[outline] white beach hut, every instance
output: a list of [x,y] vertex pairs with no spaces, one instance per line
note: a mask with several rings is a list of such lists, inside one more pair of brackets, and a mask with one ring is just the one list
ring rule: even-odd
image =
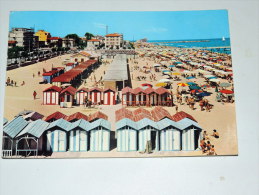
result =
[[80,119],[75,122],[71,123],[71,125],[69,129],[69,151],[73,152],[86,151],[88,150],[88,134],[89,122],[83,119]]
[[171,120],[167,118],[165,118],[160,121],[156,123],[158,124],[160,131],[160,150],[163,151],[177,151],[181,150],[181,133],[179,129],[177,127],[177,122]]
[[107,120],[101,119],[99,119],[95,121],[91,123],[90,123],[89,127],[90,135],[90,151],[97,152],[108,152],[110,149],[110,133],[111,125]]
[[141,120],[137,122],[136,121],[139,132],[138,141],[138,147],[139,151],[144,151],[146,148],[147,142],[150,141],[151,141],[152,149],[158,151],[159,149],[159,128],[156,122],[147,118],[145,118]]
[[102,92],[103,90],[99,88],[96,87],[89,90],[89,95],[93,104],[100,104],[102,100]]
[[76,95],[76,101],[77,105],[82,105],[86,102],[84,102],[86,97],[88,97],[88,89],[84,88],[80,88],[82,89],[77,90]]
[[118,152],[122,152],[137,151],[137,134],[138,130],[136,122],[133,121],[127,118],[124,118],[116,123],[117,142],[117,150]]
[[103,93],[103,97],[104,105],[115,105],[116,103],[116,91],[114,89],[108,88],[104,90]]
[[69,129],[71,125],[71,123],[63,119],[59,119],[49,124],[48,128],[46,130],[46,138],[47,136],[46,143],[46,151],[49,152],[63,152],[67,151],[67,132]]
[[53,86],[48,88],[43,91],[43,104],[46,105],[58,105],[59,103],[59,97],[60,93],[62,90],[62,88],[55,86]]
[[127,105],[131,106],[133,104],[134,98],[133,89],[130,88],[130,87],[126,87],[122,89],[122,105]]

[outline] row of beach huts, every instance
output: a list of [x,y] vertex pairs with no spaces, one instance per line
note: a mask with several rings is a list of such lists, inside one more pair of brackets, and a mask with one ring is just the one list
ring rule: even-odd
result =
[[75,89],[74,87],[70,86],[63,89],[63,88],[55,86],[51,86],[43,91],[43,105],[60,105],[63,107],[70,107],[73,105],[81,105],[85,104],[85,100],[91,100],[91,103],[97,105],[116,105],[119,101],[122,105],[133,106],[173,106],[173,101],[171,93],[166,89],[162,87],[155,89],[150,87],[143,89],[139,87],[133,89],[129,87],[126,87],[122,89],[121,93],[116,91],[115,89],[109,88],[103,89],[95,87],[90,89],[86,88]]
[[116,120],[115,139],[111,139],[111,132],[115,132],[111,129],[111,125],[106,115],[100,112],[87,116],[78,112],[69,116],[64,115],[63,113],[57,112],[50,115],[43,120],[41,114],[35,115],[19,115],[9,122],[4,118],[3,137],[3,157],[22,156],[27,156],[50,155],[54,152],[106,152],[111,151],[111,145],[117,146],[117,152],[146,151],[148,143],[153,151],[194,151],[199,149],[199,142],[201,138],[201,133],[202,129],[194,118],[190,115],[184,112],[179,112],[171,116],[168,111],[160,107],[156,107],[150,111],[140,108],[133,111],[123,108],[116,111]]

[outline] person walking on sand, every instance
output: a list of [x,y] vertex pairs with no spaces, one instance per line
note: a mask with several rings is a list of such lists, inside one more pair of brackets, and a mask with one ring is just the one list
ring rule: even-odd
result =
[[33,72],[33,74],[33,79],[35,76]]
[[35,100],[37,95],[36,91],[34,91],[33,94],[34,100]]

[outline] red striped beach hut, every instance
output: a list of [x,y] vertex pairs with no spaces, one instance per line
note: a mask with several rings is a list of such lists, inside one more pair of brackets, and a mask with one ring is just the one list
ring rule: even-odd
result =
[[149,87],[145,89],[144,92],[146,95],[146,105],[148,106],[152,106],[150,105],[154,106],[157,105],[157,95],[154,89]]
[[158,105],[169,106],[171,105],[172,106],[171,94],[170,93],[168,90],[162,87],[158,88],[154,91],[157,93],[158,97]]
[[115,105],[116,103],[116,92],[115,90],[111,88],[108,88],[104,90],[103,93],[103,104],[106,105]]
[[74,97],[76,93],[76,89],[74,87],[70,86],[61,91],[60,96],[61,107],[72,107],[73,101],[74,101]]
[[135,97],[133,93],[133,89],[129,87],[126,87],[122,89],[122,105],[125,105],[130,106],[134,103],[132,102],[135,101]]
[[46,105],[58,105],[59,103],[59,97],[60,93],[62,90],[62,88],[55,86],[53,86],[48,88],[43,91],[43,104]]
[[62,118],[63,119],[67,117],[66,115],[62,113],[57,111],[58,112],[55,112],[47,117],[46,117],[45,121],[48,122],[52,122]]
[[85,98],[88,98],[88,89],[86,88],[82,88],[78,90],[77,89],[76,96],[76,101],[77,105],[83,105],[85,102]]
[[137,106],[144,106],[146,103],[146,95],[143,90],[143,89],[139,87],[134,89],[133,90],[134,95],[135,93],[136,100],[136,102],[135,100]]
[[89,90],[89,97],[90,97],[93,104],[101,104],[102,102],[102,94],[103,90],[99,88],[96,87]]
[[81,119],[83,119],[87,121],[88,121],[88,116],[81,113],[82,112],[77,112],[75,113],[70,115],[65,118],[65,120],[67,120],[69,122],[73,122],[77,121]]

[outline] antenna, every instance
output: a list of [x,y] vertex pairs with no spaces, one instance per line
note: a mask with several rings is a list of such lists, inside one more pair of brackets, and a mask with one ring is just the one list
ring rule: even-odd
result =
[[106,25],[106,36],[108,33],[108,25]]

